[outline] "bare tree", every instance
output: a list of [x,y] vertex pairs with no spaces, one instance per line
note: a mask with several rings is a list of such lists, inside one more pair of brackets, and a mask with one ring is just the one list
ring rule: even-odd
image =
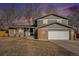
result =
[[77,11],[77,12],[70,16],[67,17],[71,20],[69,20],[69,24],[76,27],[79,27],[79,23],[78,25],[79,21],[79,11]]
[[79,11],[77,11],[77,12],[70,16],[68,16],[69,20],[69,25],[70,25],[76,28],[78,34],[79,32]]

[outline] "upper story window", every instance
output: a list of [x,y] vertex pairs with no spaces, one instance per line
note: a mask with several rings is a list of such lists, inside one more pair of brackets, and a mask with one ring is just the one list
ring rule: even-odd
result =
[[48,24],[48,19],[44,19],[43,22],[43,24]]
[[68,20],[62,20],[62,23],[68,25]]
[[58,19],[57,21],[58,23],[62,23],[62,20]]

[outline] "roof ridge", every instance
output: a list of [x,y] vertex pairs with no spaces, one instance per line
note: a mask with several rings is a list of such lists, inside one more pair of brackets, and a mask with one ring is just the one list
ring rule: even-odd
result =
[[40,27],[37,28],[41,28],[54,24],[58,24],[62,26],[64,26],[68,28],[72,28],[70,29],[77,30],[75,28],[69,25],[67,25],[60,23],[56,22],[51,23]]
[[38,20],[45,17],[52,15],[62,18],[68,20],[68,18],[66,18],[66,17],[55,14],[51,13],[53,14],[50,14],[43,16],[37,18],[34,20]]

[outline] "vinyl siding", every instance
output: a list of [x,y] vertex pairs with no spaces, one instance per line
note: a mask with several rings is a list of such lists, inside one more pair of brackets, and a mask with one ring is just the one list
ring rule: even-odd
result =
[[[38,27],[42,26],[55,22],[59,22],[59,21],[63,24],[68,25],[68,20],[64,19],[51,15],[52,16],[50,16],[37,20],[37,25]],[[43,20],[44,20],[47,19],[48,21],[48,23],[47,24],[43,24]]]

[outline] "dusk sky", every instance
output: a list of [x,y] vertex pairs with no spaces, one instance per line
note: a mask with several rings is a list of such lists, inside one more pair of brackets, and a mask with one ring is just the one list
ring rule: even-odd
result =
[[[14,9],[17,11],[15,13],[16,15],[22,17],[20,16],[27,15],[25,16],[26,18],[27,20],[27,18],[32,19],[32,17],[38,18],[36,17],[40,15],[43,16],[49,13],[55,13],[59,15],[66,16],[64,17],[71,15],[72,15],[76,12],[79,11],[79,4],[75,3],[56,3],[58,4],[54,3],[1,3],[0,6],[0,10],[4,10],[7,9],[5,10]],[[17,23],[17,22],[21,24],[21,22],[25,23],[24,22],[28,22],[26,20],[23,22],[23,20],[25,18],[19,18],[21,20],[17,21],[16,20],[14,21],[13,22],[13,23]],[[10,18],[13,17],[14,17],[14,11],[13,14],[10,14]],[[0,16],[2,16],[4,15],[0,13]],[[18,17],[16,18],[17,19],[18,19]],[[3,13],[5,13],[4,11]],[[2,12],[3,11],[1,11],[1,12]],[[7,15],[7,14],[6,13],[6,15]],[[12,16],[11,17],[11,15],[12,15]]]
[[[35,11],[41,12],[39,11],[43,12],[47,12],[50,7],[51,10],[55,9],[55,13],[56,12],[59,14],[64,15],[68,15],[72,13],[77,11],[78,9],[79,11],[79,4],[70,3],[72,4],[66,3],[57,3],[59,4],[51,3],[53,4],[47,3],[48,4],[44,3],[46,4],[43,3],[39,4],[35,4],[31,3],[33,4],[27,3],[21,3],[23,4],[19,3],[13,3],[15,4],[9,3],[10,4],[6,3],[2,4],[4,3],[0,4],[0,9],[5,9],[14,8],[19,11],[22,11],[26,8],[27,9],[31,8]],[[60,12],[59,13],[59,11],[60,11]]]

